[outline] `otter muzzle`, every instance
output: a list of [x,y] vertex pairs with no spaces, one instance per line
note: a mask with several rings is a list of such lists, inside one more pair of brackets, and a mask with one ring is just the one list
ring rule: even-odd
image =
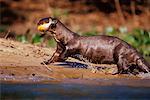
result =
[[42,31],[47,31],[49,29],[50,23],[46,23],[38,26],[38,30],[44,32]]

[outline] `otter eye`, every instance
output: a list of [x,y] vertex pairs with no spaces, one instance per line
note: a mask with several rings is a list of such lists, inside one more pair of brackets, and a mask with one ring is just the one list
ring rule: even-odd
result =
[[48,23],[49,23],[49,19],[46,19],[45,22]]
[[45,18],[41,20],[44,22],[42,23],[49,23],[49,18]]
[[39,25],[46,23],[49,23],[49,18],[44,18],[40,20],[38,24]]

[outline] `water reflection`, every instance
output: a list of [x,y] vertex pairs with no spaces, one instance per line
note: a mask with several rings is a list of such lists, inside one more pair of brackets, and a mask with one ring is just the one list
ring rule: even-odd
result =
[[1,84],[1,98],[2,100],[7,99],[43,99],[41,100],[50,99],[54,100],[58,99],[65,100],[71,100],[78,99],[80,100],[95,99],[99,100],[101,98],[116,98],[120,99],[139,98],[150,98],[150,87],[137,87],[119,86],[100,86],[90,85],[72,84],[3,84],[5,83]]

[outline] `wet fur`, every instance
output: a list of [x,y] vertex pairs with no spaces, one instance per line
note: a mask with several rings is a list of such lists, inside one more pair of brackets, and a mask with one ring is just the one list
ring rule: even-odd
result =
[[77,54],[81,55],[85,58],[89,60],[94,63],[101,64],[117,64],[118,69],[118,73],[122,73],[129,70],[129,68],[131,69],[135,67],[141,71],[145,72],[149,72],[150,71],[150,67],[149,65],[144,59],[137,51],[137,50],[130,45],[124,41],[116,37],[102,35],[98,36],[80,36],[67,28],[58,20],[57,25],[56,23],[55,27],[49,29],[50,34],[53,34],[53,36],[57,43],[57,48],[55,52],[51,58],[45,63],[48,64],[55,62],[64,61],[69,57],[73,57],[78,59],[81,60],[77,55],[76,57]]

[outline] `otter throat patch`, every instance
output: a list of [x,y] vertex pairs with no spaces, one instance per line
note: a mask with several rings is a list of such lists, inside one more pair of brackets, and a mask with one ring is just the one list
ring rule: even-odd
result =
[[41,31],[47,31],[50,25],[50,23],[45,23],[43,24],[38,26],[38,30]]

